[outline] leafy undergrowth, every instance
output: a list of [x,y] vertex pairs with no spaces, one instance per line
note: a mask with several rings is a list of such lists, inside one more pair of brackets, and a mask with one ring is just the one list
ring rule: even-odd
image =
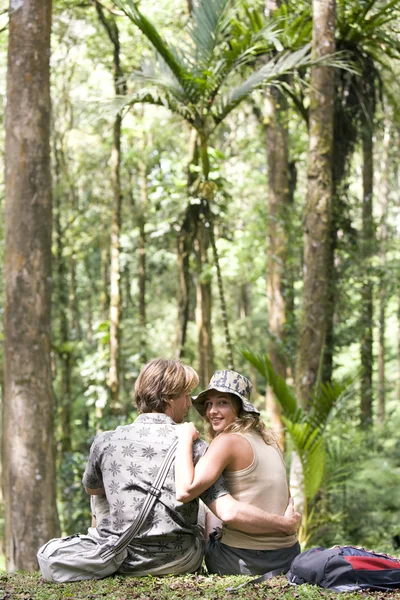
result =
[[231,586],[235,586],[252,579],[244,576],[225,577],[192,575],[175,577],[171,576],[159,578],[149,577],[134,578],[117,576],[98,581],[89,581],[66,584],[53,584],[45,581],[37,574],[17,573],[9,576],[5,575],[0,577],[0,600],[62,600],[66,599],[81,600],[116,600],[139,599],[163,600],[201,598],[206,600],[223,599],[235,599],[258,600],[262,599],[305,600],[316,600],[322,597],[328,600],[363,600],[367,598],[374,598],[378,600],[399,600],[400,592],[383,593],[379,592],[368,592],[348,594],[338,594],[308,585],[296,587],[290,586],[285,577],[278,577],[262,584],[250,585],[234,591],[226,590]]

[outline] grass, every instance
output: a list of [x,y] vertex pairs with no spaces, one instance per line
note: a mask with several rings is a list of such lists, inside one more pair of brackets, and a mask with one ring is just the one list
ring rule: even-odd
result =
[[139,578],[115,576],[99,581],[89,581],[66,584],[55,584],[44,581],[38,573],[18,573],[11,575],[0,575],[0,600],[127,600],[132,599],[171,600],[199,598],[206,600],[224,599],[251,600],[269,599],[290,600],[318,600],[322,597],[328,600],[358,600],[369,598],[391,600],[400,598],[399,592],[384,593],[371,592],[340,594],[312,586],[307,585],[295,587],[289,585],[285,577],[277,577],[265,583],[248,586],[228,593],[227,588],[253,579],[242,576],[223,577],[191,575],[183,576],[172,576],[157,578],[148,576]]

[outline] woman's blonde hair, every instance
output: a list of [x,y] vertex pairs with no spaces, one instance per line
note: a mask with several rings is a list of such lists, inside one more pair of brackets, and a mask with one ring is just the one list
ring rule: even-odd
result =
[[[253,431],[260,435],[265,443],[269,445],[278,446],[278,440],[276,435],[272,430],[268,429],[258,414],[244,411],[240,399],[233,394],[227,393],[232,408],[237,415],[236,419],[231,424],[226,427],[222,433],[247,433],[245,432]],[[208,418],[205,427],[207,436],[211,441],[219,434],[215,433]]]
[[198,375],[194,369],[178,360],[171,360],[160,358],[156,358],[147,363],[141,371],[135,384],[134,397],[134,401],[140,413],[160,412],[164,413],[167,407],[167,401],[175,399],[183,394],[189,392],[197,386],[199,382]]

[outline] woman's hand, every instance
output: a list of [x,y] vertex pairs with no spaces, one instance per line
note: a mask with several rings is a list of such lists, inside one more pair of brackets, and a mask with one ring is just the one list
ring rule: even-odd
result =
[[199,436],[199,432],[192,423],[181,423],[176,429],[177,436],[180,442],[193,443]]

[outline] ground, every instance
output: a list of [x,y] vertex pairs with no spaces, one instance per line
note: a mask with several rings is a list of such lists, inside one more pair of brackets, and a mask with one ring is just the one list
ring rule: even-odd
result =
[[253,600],[267,599],[272,600],[316,600],[322,598],[328,600],[359,600],[373,598],[377,600],[400,600],[400,591],[388,593],[375,592],[339,594],[309,585],[294,587],[289,585],[285,577],[277,577],[265,583],[246,586],[238,590],[229,592],[228,588],[252,579],[241,576],[233,577],[199,576],[194,575],[174,577],[170,576],[161,578],[145,577],[138,578],[115,576],[100,581],[80,582],[68,584],[54,584],[46,582],[37,574],[18,573],[13,575],[1,575],[0,580],[0,600],[128,600],[132,599],[171,600],[199,598],[206,600],[224,599]]

